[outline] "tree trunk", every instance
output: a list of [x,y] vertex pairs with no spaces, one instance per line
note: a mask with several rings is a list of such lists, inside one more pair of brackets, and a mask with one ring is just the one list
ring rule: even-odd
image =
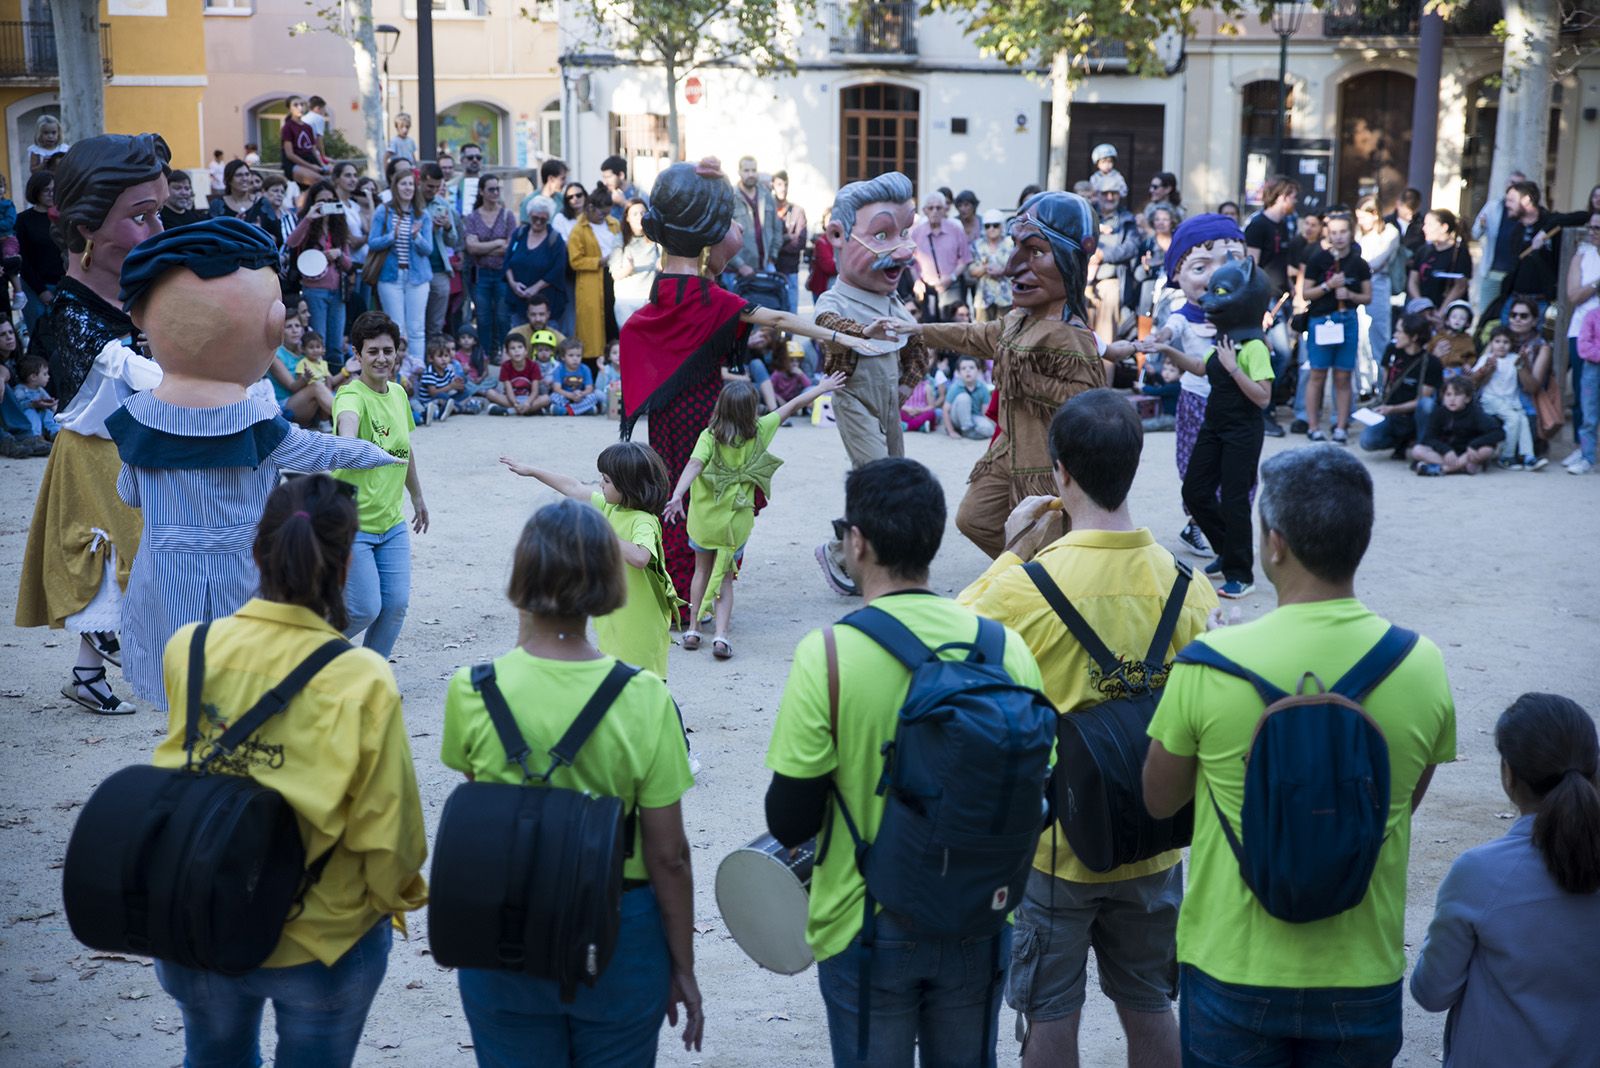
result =
[[377,50],[371,0],[353,0],[354,15],[347,40],[352,50],[357,84],[361,96],[364,124],[363,147],[367,160],[367,174],[382,182],[382,147],[384,143],[383,103],[378,72]]
[[104,72],[100,45],[98,0],[53,0],[50,7],[59,68],[60,102],[64,141],[74,142],[104,133]]
[[1552,63],[1559,32],[1558,0],[1506,0],[1504,7],[1506,30],[1495,144],[1489,190],[1491,197],[1503,191],[1509,172],[1521,169],[1534,181],[1542,183],[1549,140],[1549,114],[1552,98],[1553,76]]
[[1559,32],[1558,0],[1504,0],[1506,31],[1502,65],[1502,81],[1497,112],[1495,144],[1486,198],[1488,202],[1487,225],[1472,288],[1472,300],[1481,308],[1486,302],[1483,285],[1491,267],[1502,209],[1494,203],[1502,198],[1511,172],[1521,170],[1534,182],[1542,181],[1548,144],[1548,128],[1552,91],[1552,59]]
[[[664,63],[667,88],[668,111],[667,115],[669,144],[672,158],[669,162],[679,161],[685,154],[680,141],[677,91],[679,76],[676,56],[664,56]],[[632,169],[632,161],[629,161],[630,173]]]
[[1049,134],[1048,189],[1069,191],[1072,186],[1067,170],[1068,137],[1072,88],[1070,81],[1070,59],[1066,51],[1062,50],[1053,57],[1051,72],[1051,128]]

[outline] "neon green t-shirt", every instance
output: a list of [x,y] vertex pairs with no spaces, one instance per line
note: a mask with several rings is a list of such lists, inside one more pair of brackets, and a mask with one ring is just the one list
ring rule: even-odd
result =
[[[621,799],[628,809],[672,806],[693,784],[683,726],[664,682],[647,671],[632,678],[581,749],[573,766],[556,770],[550,785]],[[608,674],[617,658],[606,656],[586,661],[560,661],[533,657],[518,646],[494,660],[497,683],[532,751],[528,767],[538,776],[548,765],[548,750],[555,745]],[[522,769],[508,759],[480,696],[472,689],[469,667],[463,667],[451,678],[445,706],[441,760],[448,767],[472,774],[477,781],[522,784]],[[624,876],[635,879],[648,878],[636,829],[632,855],[625,861]]]
[[649,669],[664,679],[667,671],[671,615],[677,598],[670,577],[665,571],[661,521],[656,515],[607,503],[602,493],[596,491],[589,500],[605,516],[620,540],[644,547],[653,556],[649,567],[639,568],[624,564],[627,596],[624,605],[608,615],[594,620],[600,651],[629,663]]
[[709,428],[701,431],[690,458],[701,461],[707,469],[693,484],[687,516],[687,533],[692,540],[706,548],[738,549],[745,544],[754,525],[754,489],[749,482],[740,482],[718,494],[708,478],[714,465],[730,471],[742,468],[770,445],[781,423],[777,412],[758,418],[756,437],[734,446],[719,444]]
[[[339,388],[335,396],[332,414],[336,427],[341,413],[354,411],[359,417],[358,437],[376,444],[394,457],[410,458],[409,438],[413,423],[409,400],[403,388],[397,383],[389,383],[386,393],[378,394],[358,378]],[[333,477],[356,486],[360,531],[369,534],[382,534],[404,521],[402,503],[408,465],[387,464],[381,467],[363,470],[341,469],[331,472]]]
[[[798,645],[780,704],[766,760],[769,770],[794,778],[816,778],[832,774],[865,841],[875,838],[886,804],[875,788],[883,770],[882,745],[894,737],[898,713],[909,689],[910,673],[888,652],[854,627],[834,627],[839,667],[838,745],[831,736],[826,654],[821,630],[808,633]],[[830,806],[831,825],[818,836],[831,842],[826,855],[814,868],[810,889],[807,940],[819,961],[843,951],[860,930],[866,885],[855,864],[850,834],[836,806]],[[956,603],[923,591],[886,595],[871,602],[906,625],[929,646],[972,641],[978,629],[977,615]],[[1016,683],[1038,689],[1043,686],[1039,668],[1025,642],[1007,627],[1004,666]],[[946,653],[950,660],[966,656],[965,649]]]
[[[1177,958],[1227,983],[1288,988],[1369,987],[1395,983],[1405,972],[1404,924],[1412,794],[1425,767],[1456,759],[1455,713],[1441,654],[1433,642],[1421,637],[1409,656],[1362,703],[1386,738],[1391,766],[1390,812],[1386,835],[1365,899],[1353,909],[1320,921],[1295,925],[1270,916],[1246,886],[1211,804],[1212,797],[1238,833],[1244,794],[1245,762],[1264,706],[1249,682],[1197,665],[1175,664],[1148,733],[1174,755],[1198,757],[1194,833],[1187,886],[1177,930]],[[1389,624],[1353,598],[1280,607],[1252,623],[1217,629],[1197,639],[1291,694],[1305,672],[1312,672],[1330,687],[1379,641]]]

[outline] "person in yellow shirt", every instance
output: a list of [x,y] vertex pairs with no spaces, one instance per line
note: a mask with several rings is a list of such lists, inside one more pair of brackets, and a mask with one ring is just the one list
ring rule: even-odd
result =
[[[371,1004],[385,973],[397,914],[420,909],[427,900],[421,869],[427,852],[422,813],[397,685],[386,660],[370,650],[351,648],[318,672],[290,703],[229,756],[214,763],[221,773],[244,775],[283,794],[297,814],[308,863],[329,855],[324,868],[286,924],[277,946],[260,968],[241,976],[224,976],[158,960],[154,966],[161,985],[179,1004],[185,1025],[186,1064],[260,1064],[259,1034],[264,1003],[272,1000],[277,1028],[277,1064],[350,1065]],[[260,575],[260,596],[211,625],[205,641],[201,737],[194,754],[202,758],[233,716],[243,713],[348,622],[342,589],[358,524],[357,507],[345,488],[323,474],[286,481],[268,497],[253,550]],[[164,674],[170,712],[168,734],[153,754],[156,767],[184,767],[189,655],[194,624],[175,633],[165,647]]]
[[[1058,495],[1024,498],[1005,523],[1008,548],[958,599],[960,603],[1019,632],[1041,665],[1045,693],[1063,716],[1127,694],[1103,675],[1021,566],[1036,560],[1115,656],[1136,661],[1146,656],[1177,574],[1174,557],[1130,517],[1127,496],[1139,466],[1143,435],[1140,419],[1122,394],[1098,388],[1073,397],[1053,416],[1047,438]],[[1103,991],[1116,1007],[1127,1036],[1130,1064],[1175,1066],[1179,1063],[1179,1032],[1170,1006],[1176,991],[1175,937],[1182,886],[1181,852],[1175,850],[1103,872],[1094,872],[1077,859],[1054,820],[1041,839],[1016,923],[1006,997],[1028,1025],[1023,1046],[1023,1068],[1077,1064],[1079,1023],[1086,996],[1086,957],[1093,946]],[[1207,582],[1190,582],[1165,662],[1204,629],[1219,600]],[[1043,545],[1057,499],[1070,520],[1070,533]]]
[[[550,785],[623,801],[633,833],[624,866],[621,917],[615,954],[593,986],[580,986],[568,1002],[556,981],[504,970],[461,968],[457,974],[462,1001],[480,1065],[653,1065],[663,1018],[675,1025],[684,1006],[684,1049],[700,1050],[705,1019],[693,964],[693,878],[680,798],[693,784],[684,730],[664,681],[646,670],[630,677],[571,763],[554,772]],[[618,535],[597,507],[566,498],[541,508],[527,521],[516,547],[507,595],[519,612],[518,645],[493,660],[495,678],[521,734],[534,752],[545,752],[557,743],[618,661],[587,642],[589,618],[606,616],[621,607],[628,592]],[[518,765],[510,762],[468,666],[453,676],[446,698],[440,760],[475,781],[521,785],[525,780]]]

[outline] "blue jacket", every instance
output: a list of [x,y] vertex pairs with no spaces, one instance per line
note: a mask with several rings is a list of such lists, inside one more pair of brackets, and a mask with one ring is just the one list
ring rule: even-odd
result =
[[1507,1065],[1544,1066],[1593,1065],[1600,1042],[1600,1012],[1596,1011],[1596,961],[1600,959],[1600,894],[1568,894],[1555,883],[1531,839],[1534,816],[1523,816],[1501,838],[1467,851],[1456,860],[1439,888],[1436,910],[1411,979],[1411,992],[1420,1006],[1434,1012],[1448,1010],[1444,1039],[1444,1068],[1502,1068]]
[[[432,269],[429,261],[433,248],[433,222],[430,214],[425,211],[420,216],[422,228],[412,239],[408,273],[401,277],[397,258],[392,253],[386,257],[379,278],[379,284],[401,282],[408,286],[426,285],[432,278]],[[366,246],[369,252],[391,249],[396,239],[396,225],[399,215],[388,203],[379,206],[374,214],[371,233]]]

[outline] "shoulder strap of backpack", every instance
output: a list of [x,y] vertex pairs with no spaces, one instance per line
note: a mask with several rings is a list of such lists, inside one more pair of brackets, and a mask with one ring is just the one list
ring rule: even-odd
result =
[[199,740],[204,676],[204,650],[210,622],[205,620],[197,626],[191,637],[187,675],[185,744],[186,758],[185,770],[192,770],[194,749]]
[[534,777],[526,762],[531,750],[516,724],[515,720],[497,684],[494,665],[490,663],[481,663],[473,666],[470,673],[471,684],[483,701],[509,762],[519,765],[524,774],[524,782]]
[[1289,696],[1287,692],[1277,687],[1256,673],[1236,663],[1202,642],[1193,641],[1181,651],[1176,662],[1206,666],[1249,682],[1254,687],[1265,704],[1270,705]]
[[1332,691],[1357,702],[1361,701],[1404,661],[1416,644],[1419,636],[1414,632],[1391,625],[1377,644],[1341,678],[1332,686]]
[[281,681],[260,697],[252,707],[223,732],[199,767],[203,770],[215,757],[229,753],[254,733],[269,719],[282,711],[316,674],[339,656],[354,648],[344,639],[331,639],[316,649]]
[[868,606],[849,614],[838,622],[861,631],[891,654],[909,670],[914,670],[934,657],[935,653],[903,623],[882,609]]
[[583,707],[574,721],[556,744],[549,751],[553,762],[543,777],[547,780],[559,765],[572,766],[580,750],[631,679],[640,672],[640,668],[619,661],[614,663],[609,673]]
[[1099,637],[1037,560],[1023,565],[1023,569],[1052,609],[1104,675],[1111,676],[1121,668],[1118,659]]
[[838,739],[839,693],[840,687],[839,668],[836,638],[832,626],[823,630],[823,636],[827,674],[827,689],[829,705],[829,722],[830,734],[837,749]]
[[1171,644],[1192,577],[1192,568],[1184,562],[1174,559],[1178,574],[1175,579],[1153,637],[1151,646],[1145,658],[1145,662],[1153,672],[1165,664],[1167,650]]
[[1005,645],[1005,627],[997,621],[984,617],[978,617],[978,630],[972,650],[968,657],[968,661],[975,661],[999,666],[1003,665]]

